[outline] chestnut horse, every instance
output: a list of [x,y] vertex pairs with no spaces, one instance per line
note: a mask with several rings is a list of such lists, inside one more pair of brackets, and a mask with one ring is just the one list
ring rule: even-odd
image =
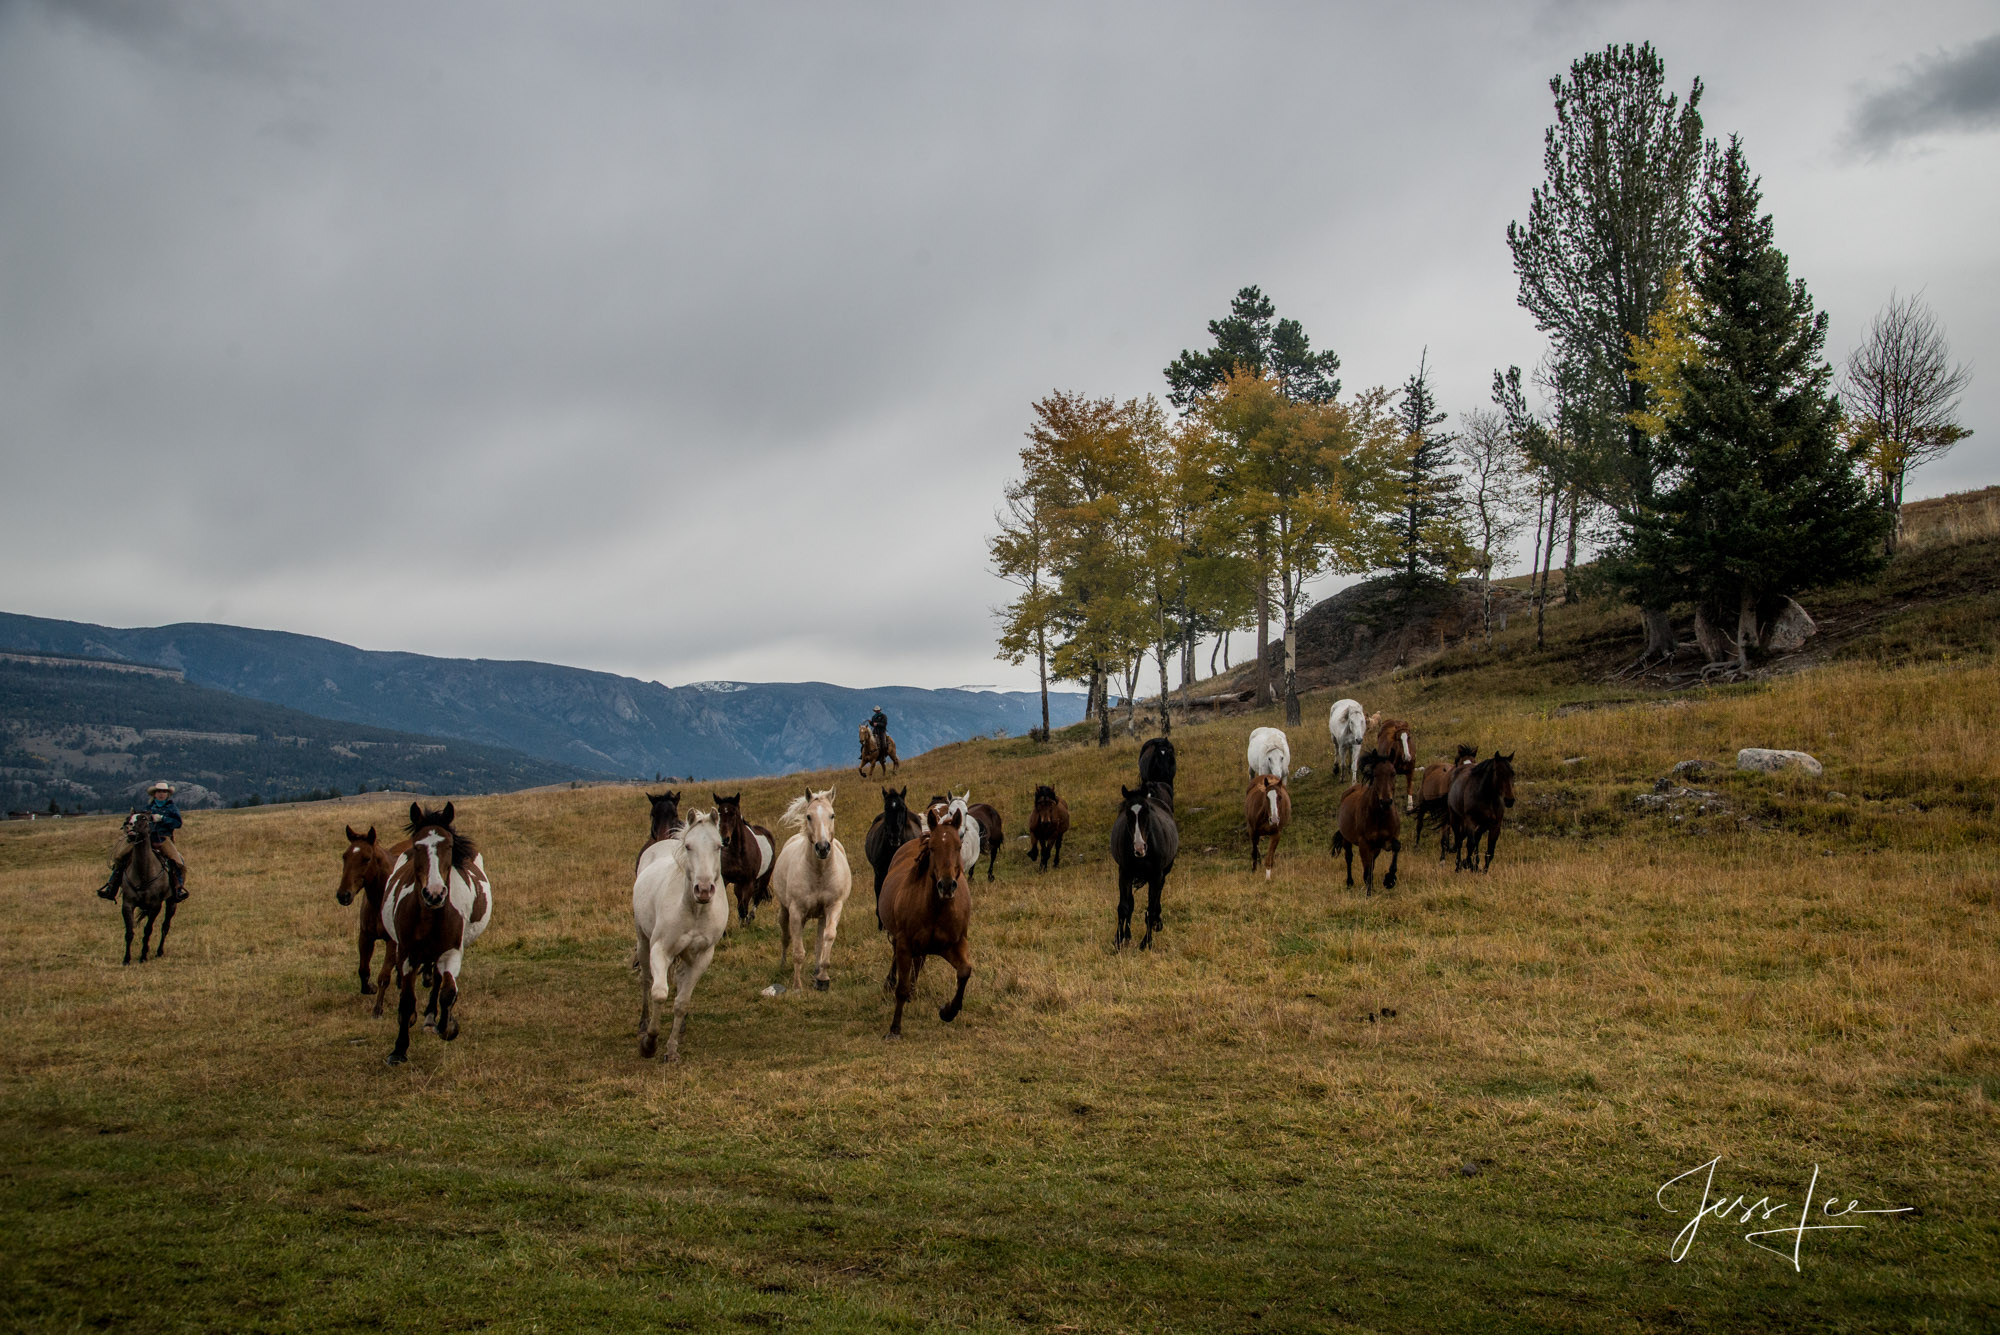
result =
[[1458,773],[1452,782],[1448,799],[1450,819],[1459,857],[1455,869],[1473,869],[1478,859],[1477,846],[1482,833],[1488,841],[1482,871],[1489,870],[1506,809],[1514,805],[1512,753],[1504,756],[1496,751],[1495,755]]
[[771,879],[776,860],[774,836],[767,828],[745,822],[740,813],[741,790],[727,799],[711,792],[722,838],[721,872],[724,882],[733,889],[740,923],[753,922],[755,906],[771,899]]
[[873,869],[878,927],[882,926],[880,903],[884,878],[896,851],[908,840],[921,837],[925,830],[925,821],[907,808],[907,787],[893,791],[885,787],[881,790],[884,810],[875,817],[864,838],[865,856]]
[[1053,852],[1055,867],[1060,868],[1062,844],[1070,825],[1070,813],[1066,802],[1059,798],[1051,785],[1039,785],[1035,791],[1033,809],[1029,824],[1030,845],[1029,854],[1031,863],[1039,860],[1038,869],[1046,872]]
[[1274,868],[1282,829],[1289,820],[1291,805],[1285,781],[1281,775],[1258,775],[1252,778],[1245,797],[1245,816],[1252,848],[1252,873],[1259,868],[1259,841],[1268,834],[1270,842],[1264,861],[1265,876],[1269,879]]
[[650,805],[650,825],[648,839],[641,849],[635,866],[642,867],[647,860],[647,852],[658,844],[680,835],[683,825],[678,809],[683,794],[677,789],[661,794],[646,794]]
[[860,762],[859,771],[862,777],[869,777],[873,768],[878,767],[886,769],[892,765],[899,771],[900,765],[894,739],[885,732],[882,736],[879,747],[873,730],[865,723],[860,726]]
[[1370,730],[1376,734],[1376,753],[1392,765],[1394,773],[1405,777],[1406,810],[1415,811],[1415,763],[1410,728],[1405,721],[1398,719],[1383,719],[1379,711],[1368,719]]
[[1388,848],[1392,859],[1383,882],[1386,891],[1395,887],[1400,849],[1400,817],[1394,802],[1394,769],[1392,758],[1371,750],[1361,758],[1362,782],[1348,789],[1340,799],[1337,829],[1332,840],[1332,853],[1336,856],[1346,853],[1347,886],[1352,889],[1354,852],[1360,850],[1367,894],[1372,897],[1375,861],[1381,849]]
[[940,1021],[950,1023],[959,1014],[972,970],[966,941],[970,912],[970,892],[962,861],[961,816],[953,811],[931,825],[922,837],[906,842],[892,857],[879,908],[893,945],[893,964],[883,990],[894,990],[895,1007],[886,1039],[901,1039],[901,1019],[926,959],[934,954],[945,959],[957,973],[955,996],[938,1011]]
[[[359,895],[362,901],[358,930],[358,969],[361,994],[376,996],[372,1014],[381,1016],[396,960],[396,947],[383,922],[382,905],[389,876],[396,859],[409,851],[407,840],[387,849],[378,845],[376,828],[371,825],[364,835],[356,833],[350,826],[343,827],[349,844],[342,860],[342,878],[335,897],[341,906],[351,905]],[[371,985],[371,964],[377,941],[385,947],[379,981]]]
[[1421,770],[1418,782],[1417,821],[1412,843],[1420,843],[1425,817],[1430,816],[1442,830],[1439,860],[1443,860],[1453,848],[1448,801],[1450,787],[1458,772],[1471,764],[1476,756],[1476,748],[1460,743],[1453,764],[1430,764]]
[[1155,934],[1163,925],[1161,902],[1165,882],[1177,858],[1179,834],[1172,812],[1172,790],[1168,783],[1157,781],[1143,784],[1139,790],[1121,789],[1121,806],[1112,826],[1111,851],[1119,872],[1118,924],[1114,937],[1114,949],[1131,942],[1130,922],[1135,906],[1134,888],[1142,882],[1149,888],[1145,935],[1138,948],[1148,950]]
[[425,1025],[448,1043],[456,1038],[459,1026],[453,1013],[464,952],[491,923],[492,896],[483,861],[472,842],[453,828],[455,808],[449,801],[441,811],[430,811],[413,802],[410,809],[410,850],[395,862],[386,887],[383,918],[396,951],[400,988],[398,1037],[387,1062],[392,1065],[406,1061],[415,1007],[415,984],[420,971],[432,981]]

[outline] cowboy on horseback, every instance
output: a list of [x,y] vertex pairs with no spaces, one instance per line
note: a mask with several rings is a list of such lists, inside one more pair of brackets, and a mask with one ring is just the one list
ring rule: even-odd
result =
[[[170,902],[178,904],[189,896],[185,883],[186,866],[172,839],[172,833],[185,823],[173,799],[174,786],[163,780],[154,783],[148,790],[149,801],[142,812],[151,817],[151,841],[153,849],[167,865],[170,887]],[[99,898],[116,900],[125,870],[135,851],[128,846],[115,860],[108,880],[97,892]]]
[[868,726],[875,736],[878,754],[887,754],[884,744],[887,734],[887,720],[886,715],[879,706],[874,707],[871,716],[868,721]]

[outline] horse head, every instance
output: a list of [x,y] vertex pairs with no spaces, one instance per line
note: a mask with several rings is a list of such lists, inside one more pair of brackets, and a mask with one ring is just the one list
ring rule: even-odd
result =
[[1047,806],[1052,806],[1058,800],[1055,789],[1049,785],[1038,785],[1035,791],[1033,805],[1038,811]]
[[456,807],[449,801],[441,811],[428,810],[413,801],[410,810],[411,847],[408,856],[412,877],[424,906],[434,909],[443,907],[449,896],[449,877],[451,870],[463,867],[476,854],[471,843],[452,828]]
[[805,790],[801,797],[793,799],[781,818],[781,825],[801,829],[817,857],[824,861],[830,856],[834,833],[834,788],[823,790]]
[[656,841],[666,838],[680,822],[679,810],[682,794],[679,790],[671,790],[661,794],[646,794],[650,805],[651,834]]
[[716,812],[694,811],[690,816],[683,831],[679,860],[697,906],[710,904],[721,877],[721,854],[723,841]]
[[711,791],[711,798],[715,805],[715,812],[720,833],[725,847],[733,845],[740,835],[743,821],[740,808],[741,792],[740,788],[737,794],[725,798]]
[[1510,808],[1515,805],[1515,796],[1513,784],[1513,753],[1502,755],[1496,751],[1493,761],[1494,772],[1493,785],[1501,797],[1506,807]]
[[925,851],[934,890],[939,899],[949,901],[954,897],[963,868],[962,815],[955,811],[948,811],[943,817],[934,822],[925,837]]
[[342,861],[342,878],[336,893],[337,902],[343,906],[351,905],[356,894],[365,891],[368,873],[375,866],[377,831],[372,825],[365,833],[356,833],[350,825],[344,829],[349,844]]
[[1361,783],[1369,790],[1370,800],[1379,806],[1392,806],[1394,801],[1394,788],[1395,772],[1393,756],[1381,753],[1371,748],[1363,756],[1360,763]]
[[1461,743],[1457,745],[1454,761],[1454,766],[1462,765],[1476,760],[1477,756],[1476,748],[1470,745]]
[[1124,788],[1121,783],[1121,802],[1130,818],[1131,838],[1131,853],[1136,858],[1147,857],[1148,846],[1147,835],[1150,795],[1145,784],[1136,790]]
[[148,812],[137,812],[128,816],[123,827],[124,834],[128,843],[137,844],[149,838],[152,830],[153,818]]

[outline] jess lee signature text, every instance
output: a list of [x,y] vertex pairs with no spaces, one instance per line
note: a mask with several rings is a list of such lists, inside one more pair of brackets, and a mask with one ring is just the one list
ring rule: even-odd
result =
[[[1668,1202],[1669,1191],[1685,1183],[1673,1196],[1693,1206],[1693,1213],[1670,1247],[1670,1260],[1678,1264],[1689,1252],[1704,1220],[1734,1218],[1734,1223],[1765,1222],[1793,1208],[1787,1201],[1772,1202],[1768,1195],[1750,1203],[1745,1196],[1716,1195],[1712,1183],[1721,1158],[1716,1157],[1668,1180],[1656,1191],[1656,1203],[1670,1215],[1688,1212]],[[1866,1227],[1862,1222],[1820,1223],[1811,1215],[1820,1171],[1814,1163],[1802,1206],[1797,1207],[1797,1223],[1743,1234],[1745,1242],[1789,1259],[1798,1272],[1804,1235],[1809,1232],[1854,1230]],[[1840,1208],[1837,1193],[1821,1202],[1819,1219],[1842,1219],[1863,1215],[1889,1215],[1908,1212],[1915,1207],[1865,1209],[1853,1198]],[[1792,1237],[1789,1247],[1767,1244],[1759,1239]],[[1694,1181],[1698,1174],[1701,1187],[1699,1202],[1692,1200]]]

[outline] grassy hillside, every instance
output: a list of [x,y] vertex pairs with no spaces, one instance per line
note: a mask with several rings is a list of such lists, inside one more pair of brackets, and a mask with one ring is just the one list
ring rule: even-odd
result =
[[[1,1005],[12,1018],[0,1068],[0,1204],[7,1316],[19,1329],[452,1329],[1625,1330],[1651,1329],[1991,1330],[2000,1320],[2000,872],[2000,668],[1991,656],[1881,650],[1805,674],[1671,698],[1556,674],[1529,656],[1362,686],[1361,699],[1410,716],[1426,756],[1461,740],[1518,753],[1523,796],[1490,877],[1455,876],[1412,848],[1397,890],[1364,900],[1329,862],[1326,693],[1295,732],[1297,821],[1273,881],[1248,876],[1239,818],[1247,717],[1178,730],[1186,855],[1168,887],[1165,934],[1152,954],[1114,953],[1108,814],[1137,744],[966,742],[903,766],[913,796],[965,785],[1003,809],[1011,837],[998,882],[973,886],[975,976],[957,1024],[935,1023],[949,971],[927,971],[902,1045],[884,1045],[886,950],[861,885],[835,949],[833,992],[758,996],[779,969],[770,915],[730,936],[699,991],[681,1068],[636,1058],[628,885],[646,807],[636,788],[511,795],[460,803],[496,881],[496,925],[470,954],[457,1044],[419,1037],[409,1068],[382,1066],[393,1032],[354,990],[351,911],[332,901],[342,822],[395,824],[389,803],[198,816],[185,833],[195,885],[163,963],[120,969],[114,912],[90,897],[109,823],[0,832]],[[1815,1164],[1819,1195],[1914,1210],[1803,1238],[1801,1269],[1741,1238],[1795,1214]],[[1764,1225],[1709,1219],[1680,1264],[1668,1254],[1693,1205],[1660,1185],[1719,1154],[1716,1188],[1793,1207]],[[1061,872],[1032,874],[1015,840],[1034,783],[1059,785],[1078,815]],[[1737,775],[1730,757],[1747,744],[1809,748],[1827,764],[1824,780]],[[877,787],[837,774],[839,825],[854,865]],[[803,779],[744,784],[746,810],[768,823]],[[1684,758],[1717,767],[1692,793],[1659,781]],[[1586,637],[1596,611],[1569,608],[1564,635]]]

